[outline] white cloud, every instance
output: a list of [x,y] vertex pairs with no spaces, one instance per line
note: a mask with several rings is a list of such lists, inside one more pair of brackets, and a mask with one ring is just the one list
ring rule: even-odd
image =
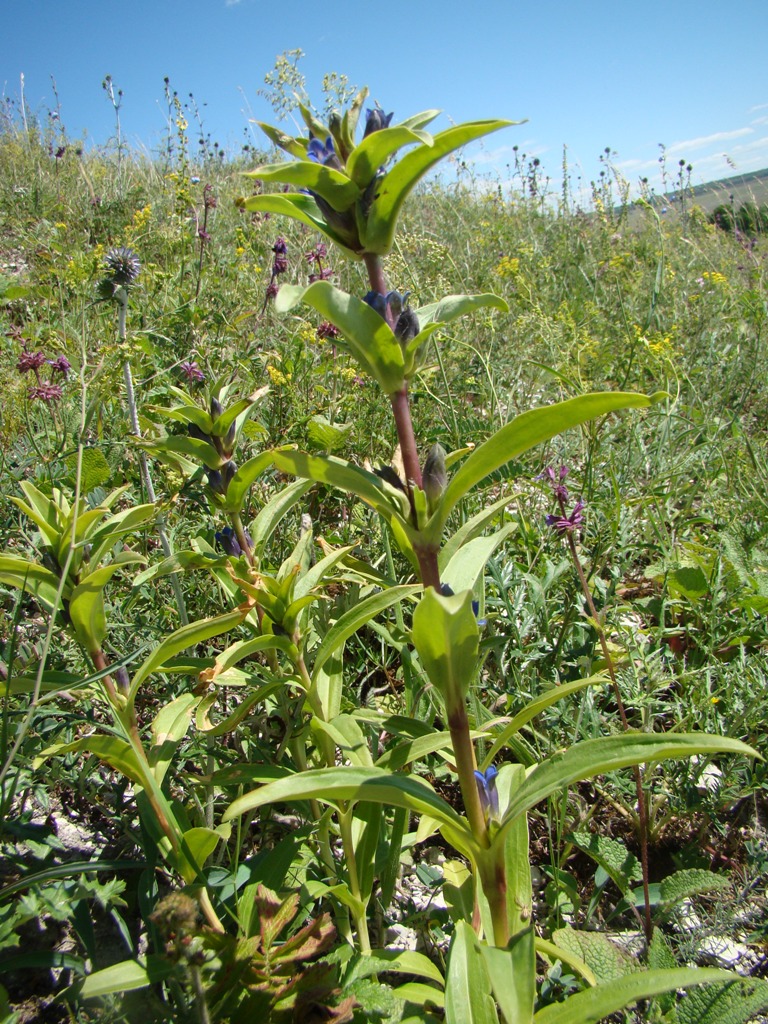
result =
[[710,135],[682,141],[675,142],[666,148],[666,153],[670,155],[708,147],[714,145],[718,145],[733,139],[745,136],[753,133],[753,129],[748,127],[733,130],[714,133]]

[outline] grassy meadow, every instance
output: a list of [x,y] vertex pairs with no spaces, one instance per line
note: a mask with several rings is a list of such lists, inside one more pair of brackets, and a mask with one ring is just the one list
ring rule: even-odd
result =
[[[0,672],[0,1021],[493,1021],[458,1011],[455,988],[442,989],[450,947],[473,914],[464,858],[425,812],[385,805],[377,821],[314,795],[292,797],[230,817],[224,811],[255,787],[344,764],[417,776],[461,814],[463,806],[444,705],[409,637],[419,577],[371,502],[336,487],[298,482],[282,463],[258,457],[279,447],[374,470],[398,465],[390,402],[327,318],[306,305],[275,309],[275,292],[317,277],[361,298],[370,288],[362,262],[347,258],[308,226],[242,203],[281,188],[242,173],[279,157],[265,149],[222,159],[177,119],[164,151],[151,158],[114,146],[86,152],[50,127],[8,118],[0,127]],[[527,411],[599,391],[657,395],[650,407],[600,415],[511,457],[452,509],[449,527],[457,532],[485,512],[481,535],[502,531],[469,578],[479,627],[479,667],[467,684],[467,715],[478,759],[530,767],[560,750],[622,732],[618,690],[633,734],[713,734],[765,751],[768,675],[768,234],[718,229],[689,192],[669,218],[653,203],[621,205],[621,183],[602,181],[589,210],[538,196],[528,165],[507,183],[472,179],[459,162],[409,195],[384,272],[415,309],[455,294],[496,294],[507,308],[482,307],[431,336],[410,386],[410,410],[422,460],[436,443],[448,453],[449,478],[464,456]],[[535,1011],[545,1023],[566,995],[637,969],[631,939],[643,935],[640,828],[645,828],[654,965],[732,968],[756,982],[766,975],[768,773],[764,761],[726,752],[643,763],[644,826],[631,770],[606,770],[547,794],[529,813],[533,911],[538,947]],[[743,992],[708,1006],[662,994],[591,1019],[668,1022],[767,1020],[768,1000]],[[578,529],[550,529],[545,518],[558,510],[544,471],[566,465],[570,500],[583,499]],[[254,466],[233,513],[221,474]],[[333,690],[337,718],[321,716],[312,700]],[[594,608],[587,606],[568,540],[580,561]],[[129,728],[119,714],[130,691],[136,710]],[[589,937],[622,936],[592,955]],[[358,961],[369,949],[384,951],[369,970]],[[163,823],[163,813],[179,823],[180,846]],[[259,558],[243,565],[244,536]]]

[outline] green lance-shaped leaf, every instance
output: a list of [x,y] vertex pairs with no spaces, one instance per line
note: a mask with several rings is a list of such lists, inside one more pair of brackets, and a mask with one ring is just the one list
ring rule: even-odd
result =
[[[377,475],[367,470],[335,457],[312,456],[300,451],[279,449],[271,452],[273,464],[282,472],[337,488],[347,493],[355,494],[381,514],[388,520],[395,519],[399,520],[404,530],[412,537],[413,531],[402,515],[395,510],[394,503],[402,493],[386,486]],[[403,494],[401,507],[404,512],[407,500]]]
[[640,1000],[647,999],[678,989],[721,982],[736,981],[737,977],[729,972],[717,969],[697,968],[680,968],[673,969],[645,971],[625,976],[569,996],[565,1001],[545,1007],[534,1014],[534,1024],[573,1024],[577,1021],[581,1024],[597,1024],[609,1015],[633,1004]]
[[241,207],[250,212],[266,212],[290,217],[323,234],[350,257],[358,260],[362,258],[361,254],[349,248],[340,234],[327,224],[314,199],[310,196],[299,193],[295,194],[265,194],[252,197],[241,202]]
[[[54,609],[61,579],[48,569],[30,560],[13,555],[3,554],[0,557],[0,582],[23,590],[32,596],[49,612]],[[67,585],[63,591],[63,598],[66,600],[71,592],[71,586]]]
[[645,762],[721,753],[739,754],[748,757],[760,757],[756,751],[739,740],[707,734],[652,734],[625,732],[620,735],[603,737],[578,743],[562,753],[553,754],[532,770],[511,799],[494,843],[502,838],[505,830],[518,815],[523,814],[549,796],[574,782],[590,778],[596,775]]
[[470,925],[465,921],[458,921],[450,949],[446,975],[445,1004],[446,1024],[498,1024],[498,1015],[492,993],[491,979],[479,940]]
[[238,608],[224,614],[193,622],[180,628],[165,639],[152,653],[135,672],[129,695],[129,701],[133,701],[140,686],[153,672],[161,668],[164,662],[182,651],[228,631],[241,623],[248,613],[248,608]]
[[447,295],[436,302],[420,307],[415,311],[422,329],[429,324],[443,325],[463,316],[482,308],[493,308],[503,312],[508,312],[509,308],[504,299],[492,293],[471,294],[463,294]]
[[346,162],[346,170],[352,180],[362,189],[366,188],[379,170],[395,152],[404,146],[413,144],[432,145],[432,136],[425,132],[413,130],[401,124],[371,133],[355,147]]
[[605,685],[608,681],[607,676],[600,674],[555,686],[530,702],[508,723],[496,737],[481,765],[483,771],[493,762],[500,751],[521,728],[548,707],[562,699],[589,686]]
[[473,843],[467,824],[446,801],[439,797],[427,782],[415,776],[398,776],[378,767],[348,766],[336,766],[329,768],[310,770],[274,781],[236,799],[225,811],[222,820],[227,821],[273,803],[302,801],[312,799],[335,805],[340,801],[369,801],[404,808],[418,814],[426,814],[437,820],[447,831],[447,835],[456,834],[465,845]]
[[[112,564],[96,569],[72,590],[69,607],[69,615],[78,640],[91,655],[101,649],[101,645],[107,633],[107,625],[104,604],[104,588],[116,571],[122,568],[123,562]],[[137,561],[144,561],[138,556],[131,556]]]
[[607,392],[584,395],[545,407],[532,410],[522,414],[496,432],[485,442],[472,452],[452,476],[440,505],[429,524],[430,532],[439,537],[452,510],[461,499],[487,476],[524,452],[568,429],[609,413],[632,408],[646,408],[665,397],[665,392],[649,396],[632,393]]
[[[314,481],[301,479],[292,483],[276,493],[258,513],[249,526],[249,531],[253,541],[254,552],[260,558],[268,541],[285,515],[300,501],[304,494],[314,486]],[[228,499],[231,492],[233,484],[238,478],[239,469],[228,488]],[[245,462],[243,469],[249,465]]]
[[448,597],[442,596],[431,588],[425,592],[413,616],[412,639],[422,664],[432,683],[442,695],[449,713],[464,700],[476,672],[479,644],[479,632],[472,606],[472,592],[468,591]]
[[[260,121],[254,121],[267,136],[273,144],[291,155],[300,159],[306,157],[307,145],[307,139],[296,138],[287,134],[271,125]],[[244,176],[258,178],[258,172],[254,171],[246,172]]]
[[404,155],[384,177],[377,188],[377,193],[363,222],[361,240],[367,253],[387,255],[392,247],[399,213],[406,198],[418,182],[433,166],[450,153],[475,140],[500,129],[520,123],[506,120],[487,120],[461,124],[435,135],[431,145],[424,144]]
[[312,676],[313,685],[316,685],[320,671],[327,661],[358,629],[384,610],[416,593],[421,589],[420,585],[400,585],[370,596],[348,610],[331,626],[313,655]]
[[361,189],[348,175],[342,172],[307,159],[303,160],[261,166],[248,173],[265,182],[280,182],[316,193],[326,200],[335,211],[342,212],[351,208],[360,197]]
[[228,485],[223,510],[231,514],[239,515],[242,510],[248,491],[256,479],[272,466],[272,460],[269,452],[263,452],[250,459],[238,468]]
[[473,590],[477,582],[484,573],[486,564],[497,549],[518,526],[514,523],[507,523],[504,527],[489,536],[479,537],[470,540],[455,552],[448,563],[441,568],[441,577],[456,592],[467,590]]
[[388,396],[402,388],[404,383],[404,359],[402,349],[393,332],[384,319],[365,302],[336,288],[327,281],[318,281],[308,287],[283,285],[274,301],[277,312],[288,312],[301,302],[310,305],[340,329],[350,350],[365,371],[375,378]]
[[149,954],[144,963],[132,960],[127,960],[95,972],[86,978],[79,989],[79,995],[85,999],[97,998],[139,989],[166,980],[179,970],[178,965],[170,962],[166,958]]
[[[505,1020],[517,1024],[530,1024],[533,1020],[533,1010],[536,992],[536,974],[533,926],[529,926],[513,936],[508,947],[504,949],[482,943],[480,947],[491,982],[492,991]],[[526,868],[528,868],[526,853]]]

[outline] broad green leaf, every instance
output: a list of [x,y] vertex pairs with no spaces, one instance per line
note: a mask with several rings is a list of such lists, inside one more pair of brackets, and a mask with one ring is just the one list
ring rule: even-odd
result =
[[422,664],[430,680],[444,698],[449,716],[456,704],[464,700],[476,673],[479,645],[479,631],[472,607],[472,595],[469,590],[446,598],[431,588],[425,592],[414,613],[413,619],[412,638]]
[[79,990],[79,996],[84,999],[97,998],[134,990],[164,981],[177,972],[178,966],[164,957],[149,954],[144,963],[132,960],[127,960],[90,974],[83,982]]
[[154,580],[173,574],[199,568],[208,569],[225,566],[229,560],[226,555],[209,554],[204,552],[190,550],[175,553],[136,575],[132,580],[132,585],[134,589]]
[[434,135],[431,146],[423,145],[405,154],[383,178],[364,223],[365,227],[362,242],[367,252],[386,256],[392,248],[398,215],[408,195],[422,177],[445,156],[474,140],[497,130],[519,123],[505,120],[489,120],[464,123]]
[[305,596],[314,588],[325,584],[330,576],[331,572],[358,545],[350,545],[340,548],[332,549],[321,559],[312,566],[297,579],[293,595],[297,598]]
[[[26,559],[14,555],[0,554],[0,582],[23,590],[34,597],[48,612],[55,608],[60,582],[59,577],[44,567]],[[64,586],[63,597],[67,598],[71,590],[70,586]]]
[[128,701],[134,700],[140,686],[153,672],[161,669],[164,662],[182,651],[226,632],[240,624],[247,614],[247,609],[239,608],[221,615],[195,621],[184,626],[167,637],[152,653],[137,670],[134,675]]
[[148,757],[149,763],[158,784],[162,784],[164,777],[174,755],[177,746],[187,733],[195,707],[200,698],[191,692],[181,695],[162,707],[151,724],[152,744]]
[[286,162],[259,166],[254,172],[260,180],[267,182],[280,182],[316,193],[326,200],[333,209],[339,212],[349,210],[361,196],[361,188],[346,174],[333,168],[306,159],[293,162]]
[[685,999],[680,1002],[676,1009],[676,1024],[744,1024],[748,1021],[761,1021],[768,1010],[768,981],[760,978],[751,977],[738,979],[728,983],[711,985],[688,992]]
[[[504,860],[507,883],[507,917],[510,934],[516,935],[529,929],[533,911],[533,897],[530,861],[530,841],[527,815],[520,815],[510,828],[505,839]],[[496,783],[502,815],[525,778],[525,770],[522,765],[504,764],[499,769]],[[525,954],[522,948],[516,952],[518,961],[529,955],[533,957],[532,948]],[[527,969],[533,970],[532,959]]]
[[350,423],[332,423],[324,416],[316,414],[307,422],[307,429],[309,438],[317,448],[330,453],[343,447],[347,440],[354,425]]
[[636,857],[619,841],[597,833],[579,832],[568,835],[569,841],[591,857],[615,883],[622,894],[626,895],[634,881],[642,879],[642,869]]
[[[280,471],[330,486],[346,492],[355,494],[387,518],[395,517],[407,527],[402,517],[395,509],[396,496],[391,497],[381,479],[373,473],[343,460],[330,456],[325,457],[309,455],[303,452],[280,449],[271,451],[272,462]],[[405,505],[408,500],[402,495]]]
[[505,1021],[517,1024],[531,1024],[536,994],[536,970],[533,926],[529,926],[513,936],[507,948],[502,949],[482,943],[480,947],[490,979],[493,993]]
[[342,758],[346,758],[354,765],[365,767],[373,767],[373,760],[367,740],[358,722],[349,715],[342,714],[337,716],[330,722],[324,722],[315,718],[312,722],[313,729],[321,730],[331,737],[341,753]]
[[635,1003],[676,989],[735,980],[735,976],[726,971],[703,968],[680,968],[672,970],[658,970],[638,972],[574,994],[562,1002],[545,1007],[534,1014],[534,1024],[597,1024],[606,1017]]
[[256,479],[264,473],[272,464],[269,452],[263,452],[255,456],[239,467],[228,484],[224,507],[225,511],[239,515],[241,511],[248,491]]
[[636,956],[622,949],[612,941],[606,933],[594,931],[582,931],[567,927],[553,931],[552,940],[555,945],[583,961],[593,973],[598,985],[642,970],[642,966]]
[[361,259],[361,255],[348,247],[342,237],[327,224],[314,199],[310,196],[301,193],[289,194],[279,194],[271,193],[251,197],[242,201],[241,207],[250,212],[263,212],[280,215],[288,216],[323,234],[353,259]]
[[341,801],[368,801],[403,807],[419,814],[429,814],[447,828],[468,837],[468,828],[465,822],[448,803],[438,796],[427,782],[415,776],[398,776],[377,767],[336,766],[328,768],[310,770],[274,781],[236,799],[224,812],[223,820],[227,821],[272,803],[300,801],[314,798],[326,803],[335,804]]
[[37,769],[50,757],[67,753],[84,752],[92,753],[101,760],[109,764],[135,783],[144,786],[146,782],[146,768],[141,764],[134,750],[128,742],[116,736],[99,734],[94,734],[69,743],[55,744],[45,749],[35,759],[33,763]]
[[661,398],[661,394],[648,397],[640,394],[606,392],[585,395],[523,413],[498,431],[471,453],[450,479],[446,491],[430,525],[439,537],[452,510],[465,495],[490,474],[524,452],[566,430],[608,413],[631,408],[647,408]]
[[[510,496],[506,495],[485,508],[469,519],[445,540],[438,557],[441,574],[441,579],[444,575],[445,567],[460,548],[482,532],[491,520],[495,518],[510,502]],[[513,528],[517,529],[517,523]]]
[[508,523],[492,535],[471,539],[455,552],[453,556],[441,571],[441,579],[450,585],[455,593],[467,590],[473,591],[479,579],[483,576],[487,562],[499,547],[516,528],[516,524]]
[[91,564],[98,565],[115,543],[118,538],[134,531],[150,522],[157,514],[158,510],[154,504],[144,504],[126,509],[111,516],[106,520],[90,535],[89,539],[91,544],[90,559]]
[[364,301],[335,287],[327,281],[317,281],[307,287],[283,285],[275,300],[275,309],[279,312],[288,312],[301,302],[310,305],[342,331],[344,338],[352,353],[363,368],[378,381],[385,393],[389,395],[401,389],[404,384],[404,360],[401,346],[387,322]]
[[347,173],[361,189],[365,189],[377,172],[396,151],[406,145],[413,144],[431,145],[432,139],[427,133],[415,131],[400,124],[372,133],[361,141],[351,153],[346,163]]
[[[259,121],[254,121],[267,136],[273,144],[293,156],[301,159],[306,157],[307,147],[307,139],[297,139],[266,123]],[[259,174],[258,169],[252,171],[244,172],[244,176],[259,179]]]
[[321,668],[340,646],[362,626],[379,614],[396,603],[413,595],[421,589],[421,585],[400,585],[370,596],[348,610],[331,626],[313,655],[312,674],[311,678],[314,685]]
[[214,446],[203,440],[189,436],[181,435],[168,435],[161,440],[153,441],[137,439],[135,443],[161,458],[164,454],[188,456],[198,465],[202,464],[210,469],[220,469],[225,462]]
[[182,853],[169,855],[169,860],[176,863],[177,869],[188,884],[194,883],[208,858],[214,851],[223,836],[219,831],[204,827],[195,827],[184,832],[182,836]]
[[[444,979],[438,967],[426,956],[422,953],[410,950],[374,949],[371,953],[359,956],[345,971],[344,980],[345,985],[351,981],[381,973],[394,973],[407,974],[433,981],[442,987],[444,986]],[[431,989],[436,997],[441,994]]]
[[757,752],[739,740],[706,734],[652,734],[626,732],[619,735],[603,737],[578,743],[563,752],[553,754],[531,771],[513,797],[494,841],[499,841],[511,821],[554,793],[576,781],[587,779],[599,774],[638,764],[674,758],[684,758],[699,754],[733,753],[748,757],[760,757]]
[[57,549],[62,531],[61,527],[55,522],[56,517],[52,516],[54,523],[49,522],[47,517],[41,514],[36,508],[15,496],[11,496],[10,501],[18,507],[24,514],[28,518],[37,525],[40,530],[43,540],[53,548]]
[[[261,557],[267,543],[282,519],[301,499],[314,485],[313,480],[297,480],[285,487],[274,495],[270,499],[251,522],[249,529],[257,555]],[[237,478],[237,472],[228,489],[228,497],[231,491],[232,485]],[[245,469],[246,464],[240,468]]]
[[704,869],[682,869],[664,878],[660,884],[660,901],[665,909],[692,897],[701,894],[713,892],[723,892],[730,889],[731,884],[728,878]]
[[104,588],[116,571],[123,567],[120,563],[114,563],[96,569],[72,590],[69,607],[69,615],[78,640],[91,655],[99,650],[107,632],[107,625],[104,604]]
[[248,657],[268,650],[279,649],[285,652],[289,658],[294,659],[298,658],[298,651],[288,637],[269,634],[253,637],[246,640],[236,641],[216,656],[213,668],[204,672],[204,681],[215,683],[221,674]]
[[446,1024],[498,1024],[499,1019],[491,990],[491,981],[479,941],[471,927],[466,921],[458,921],[450,949],[446,975],[445,1004]]
[[[21,481],[20,487],[32,508],[40,519],[56,534],[60,533],[64,527],[66,516],[69,511],[68,507],[51,499],[29,481]],[[11,498],[14,503],[19,504],[18,499]]]
[[560,700],[588,686],[597,685],[604,685],[609,681],[604,675],[598,674],[593,676],[554,686],[526,705],[503,729],[496,737],[481,765],[482,770],[486,769],[492,762],[500,751],[522,727],[548,707]]
[[464,294],[448,295],[436,302],[420,307],[415,311],[422,329],[432,323],[442,325],[482,308],[493,308],[503,312],[509,312],[508,303],[502,298],[492,293],[483,293],[470,295]]
[[212,708],[219,697],[218,693],[209,694],[201,701],[196,710],[196,727],[199,732],[211,736],[221,736],[233,731],[243,720],[255,705],[286,686],[290,681],[286,679],[277,679],[271,681],[244,697],[231,713],[217,723],[211,722],[209,715]]
[[[432,732],[427,735],[411,738],[392,747],[379,757],[375,763],[380,767],[385,767],[391,770],[398,770],[431,754],[440,751],[444,751],[448,757],[452,758],[453,752],[450,732]],[[470,734],[472,739],[483,738],[485,734],[480,731],[474,731]]]

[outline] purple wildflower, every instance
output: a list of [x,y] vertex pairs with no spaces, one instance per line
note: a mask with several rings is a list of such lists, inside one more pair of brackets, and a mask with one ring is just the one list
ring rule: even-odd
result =
[[557,471],[553,467],[549,466],[535,479],[544,480],[549,480],[552,486],[554,497],[560,502],[564,503],[568,501],[569,497],[569,493],[567,488],[564,484],[565,479],[569,473],[569,466],[561,465]]
[[316,245],[314,249],[304,254],[308,263],[318,262],[319,263],[327,257],[327,246],[321,242]]
[[324,321],[316,328],[316,337],[320,340],[337,339],[340,335],[340,331],[336,326],[328,321]]
[[205,381],[205,376],[198,366],[197,361],[184,361],[179,364],[179,368],[190,383],[197,383]]
[[582,512],[585,507],[585,503],[580,497],[569,516],[562,508],[560,514],[551,514],[546,516],[546,523],[557,532],[562,534],[571,533],[582,526],[583,522],[583,517]]
[[49,404],[62,398],[62,389],[61,385],[46,381],[30,388],[28,393],[30,400],[39,400]]
[[60,372],[66,380],[71,369],[71,364],[64,354],[58,356],[55,360],[49,359],[45,361],[52,367],[53,370]]
[[21,354],[17,363],[17,371],[24,373],[31,371],[37,371],[46,362],[46,358],[43,352],[39,351],[35,353],[31,353],[25,350]]

